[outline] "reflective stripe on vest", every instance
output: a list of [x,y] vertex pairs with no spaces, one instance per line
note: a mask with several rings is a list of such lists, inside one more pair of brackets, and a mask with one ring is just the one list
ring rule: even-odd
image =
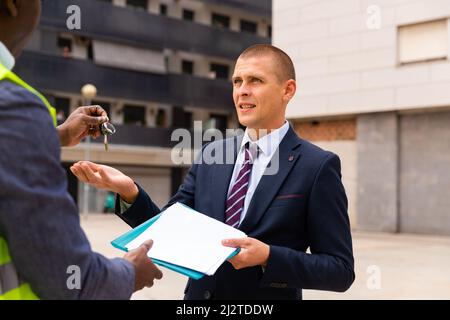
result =
[[29,285],[23,281],[17,273],[13,263],[10,256],[7,244],[4,238],[0,237],[0,300],[34,300],[39,299],[34,293]]
[[0,63],[0,81],[7,80],[8,80],[26,89],[35,95],[45,104],[48,109],[53,121],[53,124],[56,126],[57,123],[56,112],[55,108],[53,108],[45,97],[32,87],[19,78],[19,77]]
[[[36,300],[38,298],[31,289],[30,285],[21,280],[11,259],[7,243],[4,238],[0,236],[0,300]],[[56,127],[57,122],[56,117],[56,112],[44,96],[37,91],[22,80],[16,75],[5,67],[0,62],[0,81],[7,80],[24,88],[38,97],[47,107],[52,118],[53,123]]]

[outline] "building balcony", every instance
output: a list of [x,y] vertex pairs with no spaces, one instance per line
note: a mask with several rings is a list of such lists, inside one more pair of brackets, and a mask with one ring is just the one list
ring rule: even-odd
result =
[[[116,133],[113,135],[108,137],[108,141],[109,145],[133,146],[167,148],[173,148],[183,140],[177,135],[177,140],[173,141],[171,139],[172,133],[179,128],[157,128],[128,124],[120,125],[115,123]],[[190,134],[190,148],[199,147],[202,146],[195,146],[194,143],[199,143],[202,145],[210,141],[202,141],[205,130],[196,133],[193,129],[186,129]],[[103,138],[101,137],[91,141],[96,144],[103,144]],[[226,139],[226,132],[221,132],[222,137]],[[194,135],[200,135],[196,141]],[[186,141],[182,142],[186,144]]]
[[14,71],[38,90],[70,93],[79,95],[82,86],[87,83],[91,83],[97,86],[99,97],[123,99],[138,101],[163,103],[173,105],[199,107],[220,110],[232,110],[234,105],[232,99],[232,87],[230,81],[219,79],[210,79],[178,74],[155,74],[109,67],[99,66],[89,60],[81,60],[40,53],[29,51],[25,51],[18,61]]
[[[110,136],[108,140],[110,145],[123,145],[134,146],[153,147],[170,148],[174,146],[178,143],[177,141],[171,142],[171,135],[174,129],[175,128],[153,128],[135,125],[115,125],[117,132],[112,136]],[[95,143],[99,143],[103,144],[103,138],[99,138],[91,142]]]
[[211,4],[223,6],[226,6],[243,10],[256,14],[263,16],[263,17],[270,18],[272,14],[272,0],[200,0],[200,1]]
[[[223,30],[201,24],[153,14],[146,11],[123,7],[115,6],[105,2],[89,0],[78,0],[77,4],[81,10],[81,30],[70,30],[75,34],[95,39],[145,47],[155,50],[161,50],[165,48],[184,51],[235,60],[244,49],[256,43],[270,43],[270,39],[251,34]],[[74,3],[70,0],[50,0],[44,2],[41,20],[41,28],[44,28],[67,32],[66,20],[70,17],[66,12],[68,7]],[[239,3],[244,1],[234,0],[229,3]],[[256,6],[257,1],[250,1]]]

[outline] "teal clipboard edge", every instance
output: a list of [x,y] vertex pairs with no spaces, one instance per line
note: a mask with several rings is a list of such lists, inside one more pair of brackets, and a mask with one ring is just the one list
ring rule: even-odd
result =
[[[115,239],[111,242],[112,246],[118,249],[123,251],[128,252],[126,245],[141,234],[157,220],[161,215],[161,213],[150,219],[138,226]],[[195,280],[198,280],[205,276],[205,274],[194,270],[183,267],[163,261],[156,259],[151,260],[156,264],[177,272]],[[229,259],[236,255],[240,250],[238,247],[228,258]],[[191,208],[183,204],[183,205],[192,210]]]

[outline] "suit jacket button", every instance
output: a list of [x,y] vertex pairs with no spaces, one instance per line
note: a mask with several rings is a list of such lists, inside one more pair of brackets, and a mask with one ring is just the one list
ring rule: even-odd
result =
[[204,295],[204,299],[209,300],[211,297],[211,292],[209,290],[205,290]]

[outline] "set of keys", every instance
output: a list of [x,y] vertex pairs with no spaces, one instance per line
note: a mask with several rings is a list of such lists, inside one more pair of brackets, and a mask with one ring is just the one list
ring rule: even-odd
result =
[[100,127],[101,134],[105,135],[104,136],[104,143],[105,151],[108,151],[108,135],[113,135],[116,131],[115,127],[110,123],[108,122],[104,122]]

